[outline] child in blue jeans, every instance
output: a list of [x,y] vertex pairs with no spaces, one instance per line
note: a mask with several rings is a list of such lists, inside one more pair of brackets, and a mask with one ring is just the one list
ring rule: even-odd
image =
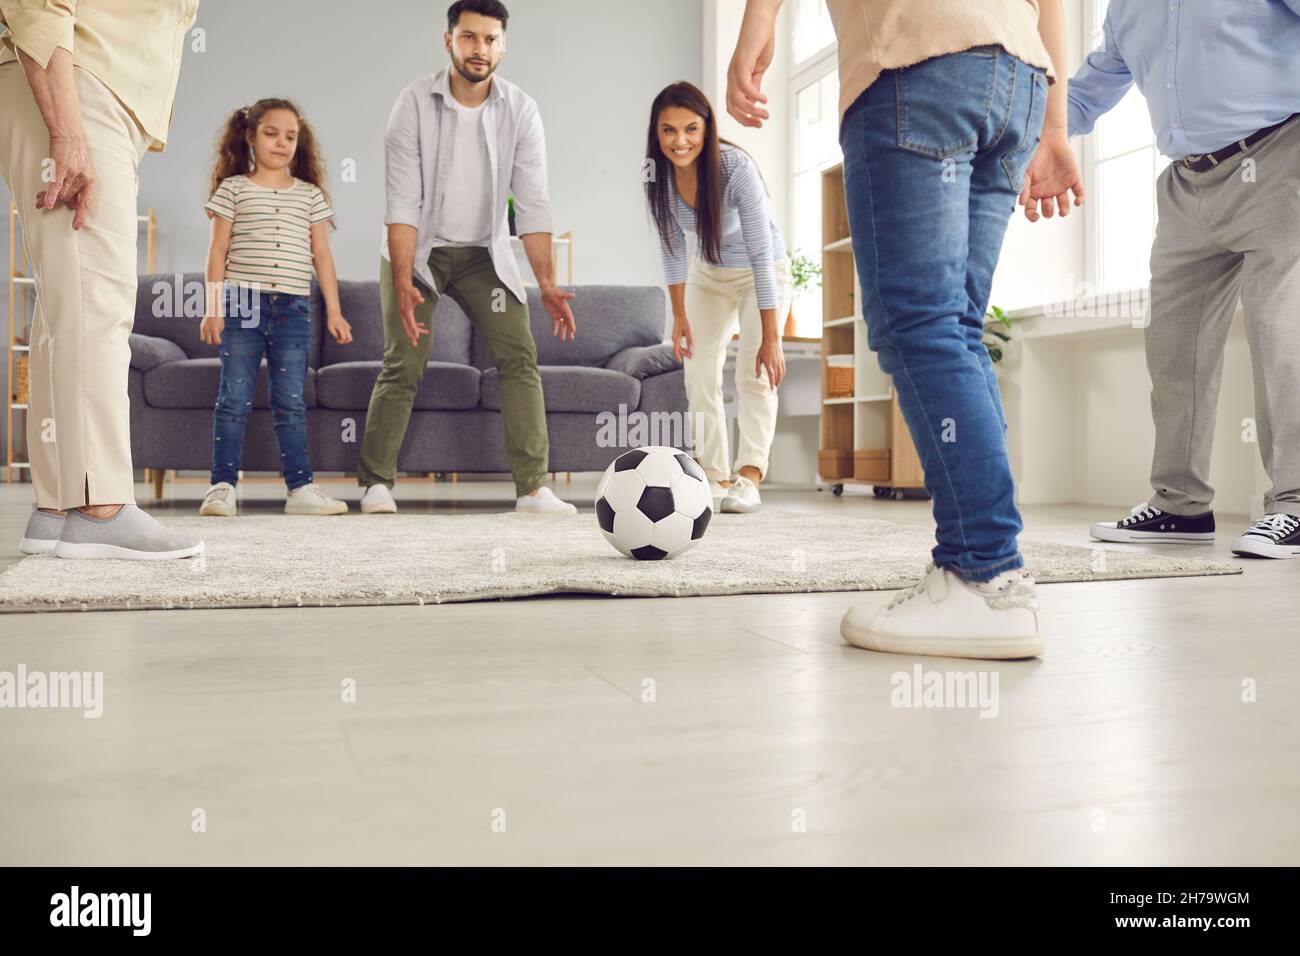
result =
[[311,280],[314,266],[326,308],[327,331],[342,345],[351,341],[350,327],[340,312],[337,281],[326,230],[334,218],[321,184],[324,176],[313,133],[292,102],[267,98],[230,116],[220,143],[207,210],[213,225],[206,271],[208,298],[200,335],[204,342],[220,346],[221,370],[219,390],[214,410],[211,484],[199,512],[206,516],[233,516],[236,512],[235,492],[245,429],[264,355],[268,369],[273,420],[288,494],[284,509],[287,514],[333,515],[347,513],[347,503],[329,497],[314,482],[307,445],[305,392],[311,331]]

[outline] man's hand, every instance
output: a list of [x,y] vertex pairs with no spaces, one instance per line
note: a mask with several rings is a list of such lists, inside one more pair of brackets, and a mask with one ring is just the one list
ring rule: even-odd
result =
[[553,335],[557,335],[562,340],[571,340],[575,337],[576,331],[574,319],[568,302],[575,298],[575,294],[564,290],[556,286],[552,285],[541,288],[542,302],[553,322]]
[[418,347],[419,341],[419,336],[429,334],[429,330],[418,324],[414,315],[416,307],[423,304],[425,300],[422,294],[412,281],[401,282],[395,279],[395,288],[398,298],[398,307],[404,330],[413,347]]
[[1025,208],[1025,217],[1035,223],[1040,217],[1053,218],[1058,211],[1061,217],[1068,216],[1071,206],[1070,196],[1072,192],[1075,206],[1081,206],[1085,200],[1085,192],[1076,157],[1064,130],[1050,130],[1045,132],[1026,173],[1024,187],[1017,202]]
[[748,0],[736,47],[728,68],[727,101],[727,112],[743,125],[749,127],[760,127],[770,114],[760,104],[767,104],[767,98],[761,91],[761,82],[773,59],[775,22],[782,0]]

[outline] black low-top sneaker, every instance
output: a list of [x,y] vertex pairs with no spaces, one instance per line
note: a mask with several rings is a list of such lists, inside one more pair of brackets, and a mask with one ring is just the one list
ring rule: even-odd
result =
[[1279,513],[1267,515],[1234,540],[1232,547],[1234,553],[1261,557],[1282,559],[1300,556],[1300,517]]
[[1134,507],[1128,516],[1116,522],[1100,522],[1093,525],[1090,531],[1092,537],[1103,541],[1118,542],[1157,542],[1199,544],[1213,544],[1215,537],[1215,523],[1212,511],[1196,516],[1183,516],[1169,514],[1146,502]]

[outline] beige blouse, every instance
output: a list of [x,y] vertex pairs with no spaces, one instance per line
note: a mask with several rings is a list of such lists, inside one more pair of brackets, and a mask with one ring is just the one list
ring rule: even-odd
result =
[[837,37],[839,62],[840,116],[887,70],[907,67],[927,59],[986,45],[998,45],[1030,65],[1045,68],[1053,79],[1052,62],[1038,32],[1039,0],[826,0]]
[[0,0],[0,24],[8,28],[0,54],[0,65],[17,60],[16,47],[45,67],[56,49],[61,47],[73,54],[73,63],[92,73],[105,84],[130,112],[143,131],[153,139],[151,150],[162,151],[170,124],[183,51],[189,29],[196,19],[199,0]]

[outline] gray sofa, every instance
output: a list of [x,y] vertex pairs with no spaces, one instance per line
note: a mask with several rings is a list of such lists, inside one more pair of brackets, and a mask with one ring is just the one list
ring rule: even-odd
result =
[[[552,336],[550,320],[535,289],[528,290],[532,328],[537,347],[550,439],[549,471],[601,471],[623,450],[600,441],[601,412],[678,413],[671,418],[684,421],[687,408],[682,369],[664,340],[665,292],[659,287],[578,286],[571,304],[577,328],[576,340],[563,342]],[[199,341],[201,299],[191,294],[186,309],[177,309],[184,292],[201,288],[202,274],[140,276],[131,346],[130,392],[132,449],[135,468],[207,471],[211,464],[211,420],[219,379],[218,349]],[[467,316],[451,298],[443,295],[436,306],[428,370],[419,389],[398,466],[403,472],[507,473],[497,370]],[[309,444],[315,470],[354,472],[371,391],[381,366],[383,335],[378,282],[340,281],[341,308],[353,328],[353,343],[339,346],[325,331],[319,290],[313,285],[313,334],[306,391]],[[279,458],[269,405],[265,363],[247,427],[242,466],[245,471],[279,471]]]

